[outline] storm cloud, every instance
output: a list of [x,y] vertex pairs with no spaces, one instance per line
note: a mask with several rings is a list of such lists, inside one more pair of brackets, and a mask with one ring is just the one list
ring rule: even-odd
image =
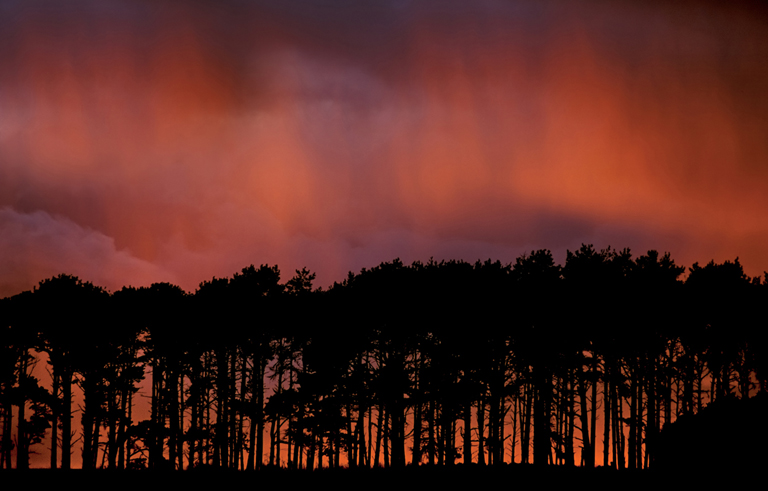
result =
[[739,258],[751,275],[768,269],[765,246],[768,241],[768,93],[768,28],[764,6],[750,2],[557,2],[525,1],[129,2],[105,1],[0,3],[0,296],[16,293],[57,272],[69,272],[109,288],[172,280],[190,291],[210,276],[227,276],[249,264],[278,263],[285,274],[305,266],[318,273],[318,284],[326,286],[354,270],[398,257],[405,261],[448,258],[510,260],[534,248],[552,248],[558,260],[581,244],[666,250],[681,264]]

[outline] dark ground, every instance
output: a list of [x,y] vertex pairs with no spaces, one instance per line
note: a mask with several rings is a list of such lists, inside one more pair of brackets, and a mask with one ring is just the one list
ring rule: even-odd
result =
[[341,489],[369,490],[374,489],[400,490],[413,489],[425,490],[526,489],[592,489],[611,490],[640,489],[711,489],[715,481],[728,480],[729,487],[754,488],[754,483],[743,472],[679,471],[671,470],[619,471],[601,468],[593,469],[554,467],[536,468],[532,466],[508,465],[495,468],[457,465],[453,467],[426,467],[384,470],[331,469],[316,471],[292,471],[281,469],[268,469],[256,472],[201,470],[174,472],[136,471],[54,471],[48,470],[0,471],[0,489],[56,489],[77,491],[95,489],[131,489],[140,491],[160,489],[175,490],[276,490],[308,489],[314,491]]

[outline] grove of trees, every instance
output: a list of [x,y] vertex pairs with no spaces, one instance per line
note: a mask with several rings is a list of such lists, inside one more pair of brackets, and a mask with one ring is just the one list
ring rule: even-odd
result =
[[[557,266],[549,250],[538,250],[517,258],[515,263],[450,261],[404,264],[397,259],[354,274],[325,290],[312,287],[315,275],[304,269],[283,283],[278,266],[250,266],[228,278],[212,278],[191,294],[168,282],[110,292],[74,276],[62,275],[41,281],[35,289],[0,300],[0,468],[28,468],[32,452],[48,448],[51,468],[70,468],[76,448],[83,467],[184,469],[206,465],[233,469],[402,466],[413,463],[451,465],[459,462],[492,465],[511,462],[634,469],[653,467],[657,438],[663,426],[722,398],[748,398],[768,389],[766,304],[768,300],[768,278],[748,278],[738,260],[684,268],[654,250],[635,258],[626,250],[597,250],[585,244]],[[147,415],[135,410],[141,393],[150,399]],[[43,363],[50,378],[33,376],[35,365]],[[74,405],[73,387],[83,400]]]

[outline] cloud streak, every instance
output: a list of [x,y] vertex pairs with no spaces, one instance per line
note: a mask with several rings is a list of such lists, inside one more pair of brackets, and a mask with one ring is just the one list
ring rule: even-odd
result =
[[[365,2],[290,2],[195,2],[182,7],[176,2],[81,2],[28,4],[5,2],[0,29],[0,191],[5,243],[26,244],[67,231],[65,243],[100,243],[103,264],[115,264],[104,284],[142,283],[172,278],[188,290],[213,275],[226,276],[250,263],[279,263],[285,273],[305,265],[317,272],[321,286],[344,277],[345,272],[399,256],[406,260],[436,257],[512,259],[533,247],[552,248],[559,256],[583,243],[669,250],[682,264],[739,257],[752,275],[768,268],[764,250],[768,234],[766,143],[768,28],[750,4],[625,2],[608,6],[598,2]],[[9,244],[0,265],[6,273],[6,294],[57,264],[61,270],[90,272],[74,246],[18,260]]]

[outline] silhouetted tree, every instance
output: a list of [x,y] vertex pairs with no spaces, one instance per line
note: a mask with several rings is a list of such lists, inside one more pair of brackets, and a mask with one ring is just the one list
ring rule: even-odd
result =
[[[549,250],[540,250],[518,257],[515,263],[450,261],[404,264],[398,259],[352,274],[326,291],[313,290],[314,275],[304,268],[282,285],[278,266],[250,266],[228,278],[212,278],[190,296],[177,286],[160,282],[146,288],[124,288],[113,295],[67,274],[42,281],[34,291],[0,300],[0,467],[27,467],[30,454],[51,425],[51,467],[66,467],[72,466],[72,383],[79,383],[85,397],[81,417],[83,466],[118,468],[182,468],[206,464],[235,469],[259,469],[267,456],[270,465],[305,468],[349,466],[403,467],[406,462],[452,465],[456,461],[496,464],[519,461],[541,464],[575,465],[580,445],[581,466],[595,467],[599,421],[602,433],[604,466],[643,468],[656,463],[661,430],[680,416],[699,412],[707,405],[736,396],[746,399],[766,388],[766,329],[760,319],[768,301],[766,282],[746,276],[738,260],[692,266],[684,284],[680,279],[683,269],[667,255],[652,251],[633,260],[631,252],[585,246],[568,253],[564,268],[555,263]],[[151,420],[133,423],[133,397],[146,369],[151,371]],[[33,365],[47,360],[52,382],[49,391],[32,374]]]
[[545,465],[551,460],[552,441],[552,414],[553,380],[556,361],[550,349],[550,343],[556,339],[553,332],[558,324],[557,311],[551,307],[551,297],[558,298],[561,278],[560,267],[555,264],[550,251],[540,250],[518,258],[513,268],[513,276],[519,284],[522,309],[521,316],[521,329],[517,337],[515,353],[527,368],[528,376],[534,392],[533,409],[534,431],[534,464]]
[[[53,415],[54,425],[61,419],[62,445],[61,468],[70,469],[72,440],[71,418],[72,384],[76,377],[84,392],[85,406],[82,412],[83,467],[95,467],[98,447],[98,429],[102,412],[102,378],[100,370],[108,356],[102,349],[100,336],[104,331],[106,321],[105,310],[108,294],[101,288],[72,276],[63,274],[40,282],[33,294],[34,314],[30,313],[40,334],[40,349],[48,353],[51,366],[54,389]],[[52,431],[52,448],[57,447],[57,431]],[[52,458],[52,467],[55,467],[55,454]]]

